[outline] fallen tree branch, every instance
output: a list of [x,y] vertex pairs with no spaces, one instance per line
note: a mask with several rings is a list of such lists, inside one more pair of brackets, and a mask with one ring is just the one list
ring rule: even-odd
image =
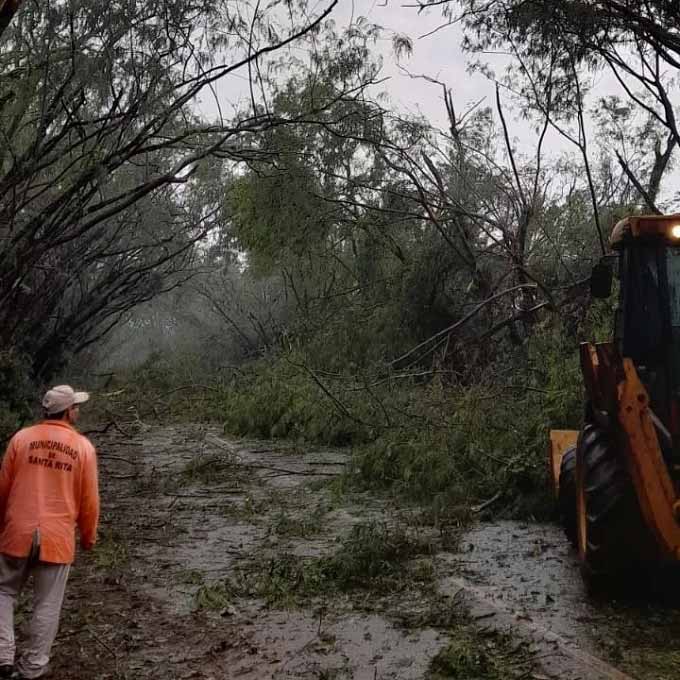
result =
[[499,298],[522,289],[537,289],[539,288],[535,283],[529,284],[521,284],[499,292],[491,296],[477,305],[477,306],[461,319],[453,324],[440,331],[399,357],[390,362],[391,365],[395,365],[408,358],[420,349],[427,346],[432,342],[452,332],[469,321],[481,311],[485,307]]
[[221,391],[219,389],[211,386],[200,384],[190,384],[188,385],[184,385],[165,392],[164,396],[156,398],[156,402],[162,401],[166,397],[176,392],[185,390],[190,389],[201,389],[218,393]]
[[499,491],[491,498],[476,506],[471,506],[471,512],[476,514],[480,513],[492,505],[500,499],[503,493]]
[[237,463],[238,466],[253,469],[258,469],[267,470],[285,475],[304,476],[337,476],[341,473],[334,473],[314,471],[298,471],[270,466],[246,463]]
[[[295,471],[287,469],[238,461],[231,461],[212,458],[199,464],[193,471],[201,470],[212,463],[222,464],[224,467],[233,466],[255,469],[262,469],[280,473],[302,476],[336,476],[340,473],[329,473],[305,471]],[[213,435],[209,435],[205,438],[230,452],[233,456],[237,455],[234,447],[229,443]],[[342,466],[347,463],[341,462],[337,463],[329,462],[320,462],[318,463],[307,463],[307,465],[315,465],[326,466],[337,465]],[[275,452],[275,449],[261,449],[257,452],[266,452],[270,451]]]
[[290,364],[303,369],[308,373],[317,385],[343,415],[353,421],[364,426],[368,426],[369,424],[354,416],[349,410],[324,384],[311,368],[305,364],[297,364],[286,359]]
[[658,207],[651,196],[645,189],[634,174],[617,149],[616,151],[616,156],[620,166],[628,178],[644,200],[650,210],[659,215],[664,214]]
[[[270,471],[284,475],[307,476],[336,476],[341,473],[333,473],[316,471],[298,471],[272,466],[234,461],[223,460],[212,458],[202,462],[192,469],[191,472],[195,473],[212,465],[221,468],[225,468],[234,467],[252,469],[258,469]],[[336,463],[322,463],[318,465],[333,465]],[[338,463],[338,465],[344,465],[344,463]]]
[[131,465],[136,465],[137,463],[136,461],[132,461],[126,458],[120,456],[112,455],[108,454],[98,453],[97,457],[101,460],[115,460],[124,462]]
[[111,420],[103,429],[93,429],[84,431],[81,433],[85,436],[106,434],[112,427],[127,438],[132,438],[132,434],[124,430],[115,420]]
[[103,429],[97,430],[95,429],[83,431],[82,433],[85,437],[93,434],[106,434],[109,430],[114,424],[112,420]]
[[95,633],[91,628],[87,628],[87,630],[90,634],[103,648],[109,652],[114,659],[117,665],[118,658],[116,652]]
[[[132,434],[121,427],[115,419],[112,422],[113,427],[124,436],[128,438],[132,438],[133,436]],[[109,415],[111,415],[111,412],[109,411]]]

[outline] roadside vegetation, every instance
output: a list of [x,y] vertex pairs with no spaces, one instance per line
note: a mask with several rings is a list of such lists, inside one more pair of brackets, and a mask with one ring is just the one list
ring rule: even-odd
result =
[[[504,354],[508,363],[497,362],[480,370],[476,381],[466,384],[451,373],[412,375],[384,366],[382,375],[376,365],[362,372],[330,374],[304,351],[279,351],[216,377],[208,375],[198,356],[186,354],[174,358],[153,356],[133,373],[114,376],[96,404],[96,421],[105,422],[121,416],[142,422],[219,422],[230,437],[284,440],[291,451],[310,445],[351,449],[352,459],[340,481],[334,482],[337,491],[368,490],[391,494],[423,506],[435,520],[467,521],[474,516],[546,519],[552,511],[545,452],[549,428],[578,427],[582,414],[580,369],[578,363],[577,338],[604,338],[609,332],[611,306],[592,307],[571,340],[565,331],[546,325],[519,350]],[[207,482],[233,472],[226,452],[223,460],[205,460],[199,456],[187,464],[184,474]]]
[[[432,84],[444,101],[448,125],[442,130],[420,116],[400,114],[378,95],[382,64],[377,48],[390,36],[395,60],[405,61],[418,44],[357,16],[350,26],[330,21],[335,3],[285,17],[226,0],[207,5],[195,32],[195,8],[182,0],[158,0],[144,10],[67,4],[48,14],[41,3],[23,3],[10,25],[2,25],[0,127],[13,146],[0,153],[0,229],[6,245],[0,257],[1,437],[7,436],[37,411],[35,395],[45,384],[78,379],[96,392],[97,419],[112,424],[173,420],[223,423],[228,434],[353,449],[343,487],[385,491],[427,506],[434,514],[545,518],[548,514],[544,454],[548,428],[578,426],[581,414],[577,342],[610,335],[613,305],[594,306],[587,287],[591,267],[605,251],[609,228],[625,214],[663,209],[679,136],[667,108],[676,62],[646,78],[647,50],[676,48],[663,24],[653,41],[635,21],[621,23],[617,8],[590,23],[600,38],[576,47],[545,27],[542,12],[510,3],[507,15],[493,3],[465,14],[465,48],[474,58],[488,48],[508,49],[516,57],[498,83],[496,99],[468,106],[444,84]],[[223,78],[256,63],[258,75],[247,104],[216,122],[191,107]],[[591,84],[604,67],[615,70],[627,86],[616,96],[601,97]],[[79,35],[72,52],[59,62],[46,59],[54,35]],[[521,113],[537,131],[519,151],[513,117]],[[640,60],[616,60],[618,41],[640,40]],[[579,19],[565,2],[550,20],[570,31]],[[154,12],[174,17],[172,32],[160,22],[138,29]],[[128,60],[118,49],[122,35],[141,46]],[[438,10],[450,18],[467,3],[445,1]],[[556,156],[549,145],[559,138],[570,150]],[[251,26],[228,41],[225,26]],[[299,57],[286,51],[287,41],[296,42]],[[635,95],[635,82],[648,88],[644,95]]]
[[[159,423],[218,424],[225,436],[206,453],[201,446],[171,474],[141,474],[131,458],[112,479],[130,480],[131,493],[168,496],[192,485],[223,495],[215,505],[222,518],[266,525],[270,542],[319,539],[330,506],[339,498],[362,494],[413,512],[410,523],[361,521],[327,554],[303,557],[286,548],[239,567],[230,578],[210,582],[189,568],[182,577],[196,590],[196,608],[212,612],[226,610],[236,598],[258,597],[273,607],[298,606],[324,596],[369,601],[368,592],[385,599],[409,586],[429,598],[435,550],[454,547],[461,527],[475,518],[547,519],[552,513],[545,456],[549,428],[578,428],[583,410],[578,343],[611,337],[616,301],[594,302],[588,289],[591,269],[606,254],[609,231],[624,215],[678,211],[673,188],[680,135],[676,93],[680,55],[677,2],[597,3],[451,0],[430,3],[444,23],[421,40],[440,40],[455,23],[463,32],[462,47],[487,96],[471,103],[459,97],[454,86],[423,74],[442,106],[444,125],[399,110],[384,96],[383,61],[392,58],[408,71],[408,58],[424,44],[380,25],[378,4],[370,21],[357,12],[346,18],[338,1],[151,0],[141,3],[26,0],[0,6],[0,441],[40,413],[38,398],[45,386],[68,382],[94,392],[82,428],[95,436],[116,433],[128,439]],[[299,514],[278,491],[233,502],[229,494],[252,476],[229,447],[235,439],[257,439],[288,453],[347,451],[342,471],[313,482],[321,497]],[[481,634],[458,612],[446,623],[453,640],[431,663],[432,679],[527,676],[530,661],[503,636]],[[98,573],[125,571],[131,558],[124,536],[107,529],[89,566]],[[410,13],[406,21],[420,35],[418,8],[384,6],[385,11]],[[444,614],[430,602],[431,622]],[[492,55],[505,54],[500,70]]]
[[431,674],[427,680],[443,680],[448,677],[460,680],[503,680],[507,678],[516,678],[529,677],[535,664],[532,655],[520,644],[507,635],[491,632],[481,632],[470,627],[459,629],[452,642],[433,659],[431,666]]

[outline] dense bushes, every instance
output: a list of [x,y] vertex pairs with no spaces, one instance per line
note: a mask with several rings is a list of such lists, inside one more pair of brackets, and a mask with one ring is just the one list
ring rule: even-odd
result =
[[232,432],[267,438],[279,437],[338,446],[363,444],[374,439],[381,423],[377,404],[367,401],[355,385],[338,387],[335,380],[326,387],[327,376],[320,377],[300,363],[302,356],[291,354],[271,359],[264,359],[249,366],[237,376],[227,395],[225,406],[226,429]]
[[29,377],[29,360],[13,350],[0,351],[0,441],[6,441],[24,422],[30,418],[37,405],[36,389]]
[[[389,492],[427,506],[438,514],[468,515],[475,506],[486,508],[496,516],[545,517],[552,507],[547,476],[547,445],[549,428],[579,428],[582,415],[582,383],[578,360],[578,340],[587,338],[601,340],[609,335],[612,306],[605,304],[583,313],[544,317],[529,340],[520,345],[499,342],[484,355],[496,358],[484,369],[474,365],[456,374],[453,363],[444,362],[435,373],[419,368],[398,372],[374,360],[362,362],[353,343],[351,327],[340,341],[325,333],[325,353],[318,352],[318,340],[238,366],[208,366],[200,354],[152,356],[134,371],[134,376],[120,376],[107,389],[110,397],[97,400],[117,414],[131,409],[142,420],[222,421],[228,434],[261,438],[284,438],[303,444],[352,447],[352,460],[342,481],[347,488]],[[328,361],[335,339],[345,372]]]
[[[249,366],[232,384],[225,406],[226,429],[233,433],[265,437],[284,437],[304,442],[353,446],[353,459],[345,482],[361,488],[390,490],[443,511],[467,512],[470,507],[495,497],[494,512],[512,516],[544,516],[549,506],[546,453],[549,428],[579,427],[582,408],[581,382],[576,340],[561,329],[546,328],[513,354],[508,352],[506,363],[486,368],[473,384],[460,384],[448,374],[407,378],[388,373],[370,379],[364,376],[332,374],[313,369],[301,353],[263,360]],[[589,333],[601,320],[601,314],[587,323]]]

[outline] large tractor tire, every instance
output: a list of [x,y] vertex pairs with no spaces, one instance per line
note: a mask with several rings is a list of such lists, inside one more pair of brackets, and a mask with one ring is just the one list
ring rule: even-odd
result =
[[565,532],[567,537],[575,548],[577,545],[577,514],[576,501],[577,497],[576,493],[577,489],[576,484],[576,445],[566,450],[561,462],[559,481],[558,502],[558,509],[560,522]]
[[591,587],[600,589],[640,571],[653,560],[655,553],[654,541],[643,520],[633,483],[622,454],[606,430],[594,424],[588,424],[583,430],[580,442],[583,465],[583,498],[585,509],[584,516],[576,517],[577,527],[580,522],[585,532],[585,540],[581,547],[581,560],[585,580]]

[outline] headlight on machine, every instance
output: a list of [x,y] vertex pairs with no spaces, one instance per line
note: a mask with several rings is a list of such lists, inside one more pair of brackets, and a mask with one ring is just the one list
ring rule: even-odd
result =
[[614,249],[622,248],[627,237],[648,239],[660,239],[675,247],[680,247],[680,213],[671,215],[649,215],[631,216],[623,219],[616,224],[610,237],[610,246]]

